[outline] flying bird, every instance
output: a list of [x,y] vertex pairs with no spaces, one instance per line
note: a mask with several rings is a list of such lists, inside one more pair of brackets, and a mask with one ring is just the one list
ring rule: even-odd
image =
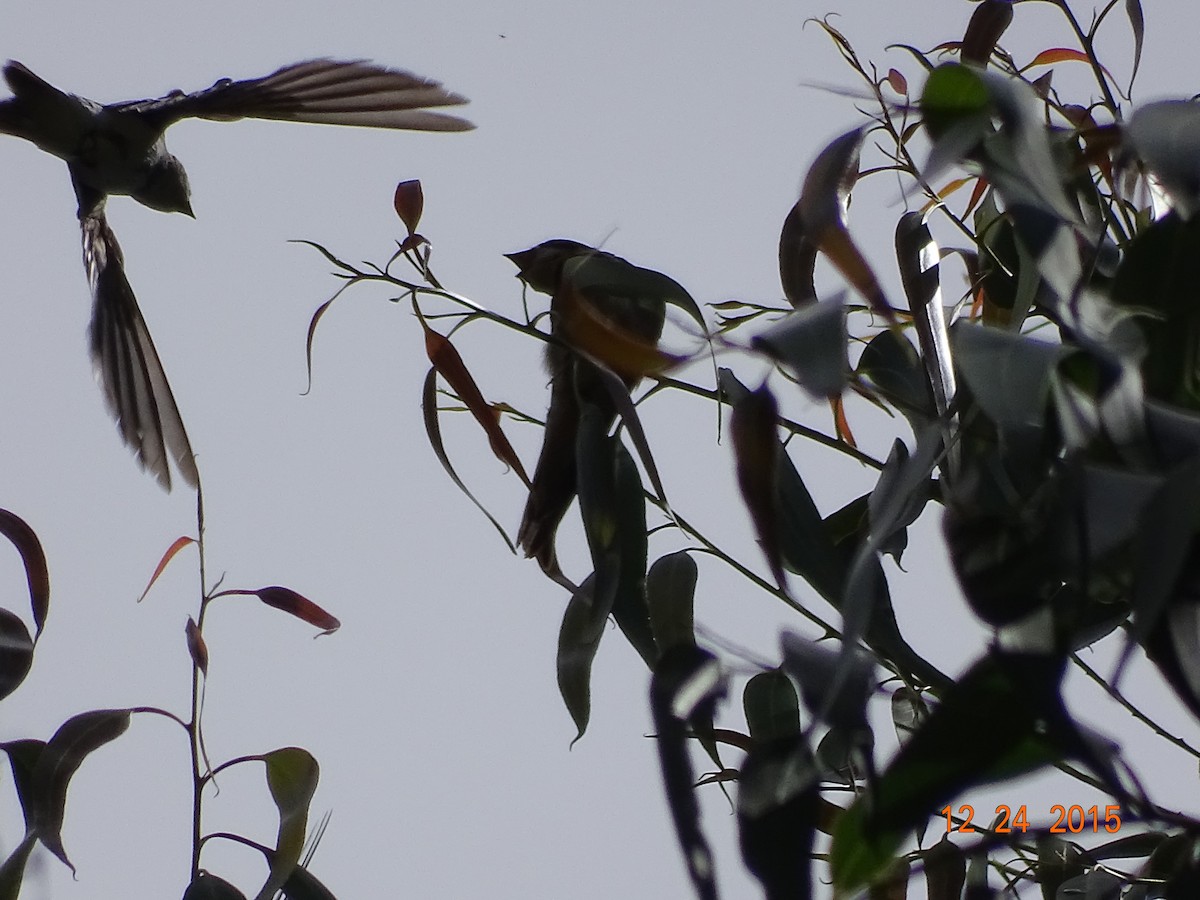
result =
[[[682,287],[664,275],[635,266],[622,258],[572,240],[555,239],[506,256],[519,268],[518,277],[534,290],[551,296],[550,331],[555,340],[547,345],[546,364],[551,379],[551,399],[545,422],[544,437],[518,533],[518,542],[528,557],[536,558],[544,572],[559,572],[555,548],[556,531],[577,492],[576,441],[584,402],[599,408],[610,423],[616,419],[617,407],[595,363],[571,348],[584,333],[617,343],[628,341],[643,347],[656,347],[665,323],[666,303]],[[575,335],[569,334],[570,304],[587,303],[589,320]],[[606,361],[632,390],[642,376],[632,369],[623,371],[615,355]]]
[[159,98],[102,104],[55,88],[18,62],[9,61],[2,70],[13,97],[0,101],[0,132],[23,138],[67,162],[78,205],[84,264],[93,299],[89,345],[98,380],[123,438],[143,466],[169,491],[172,482],[168,458],[173,459],[183,480],[194,487],[199,483],[194,457],[177,405],[126,274],[122,251],[106,219],[105,206],[109,195],[127,195],[154,210],[192,214],[187,172],[165,145],[165,129],[186,117],[225,121],[248,118],[424,131],[464,131],[474,127],[464,119],[428,109],[465,104],[466,99],[423,77],[365,62],[315,59],[286,66],[265,77],[239,81],[223,78],[206,89],[190,93],[175,90]]

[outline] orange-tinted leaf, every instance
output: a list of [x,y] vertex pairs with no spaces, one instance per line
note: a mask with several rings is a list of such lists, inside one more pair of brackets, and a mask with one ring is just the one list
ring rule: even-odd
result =
[[900,71],[894,68],[890,68],[887,74],[886,79],[889,85],[896,93],[907,96],[908,92],[908,87],[906,78]]
[[797,308],[817,300],[813,279],[817,251],[824,253],[844,277],[867,299],[873,310],[893,322],[891,309],[878,282],[865,259],[851,240],[845,224],[845,214],[851,191],[859,176],[859,153],[866,132],[862,129],[856,129],[838,137],[823,149],[809,169],[799,199],[786,218],[780,235],[779,252],[780,277],[785,296]]
[[628,379],[659,373],[681,362],[684,358],[660,350],[656,342],[644,340],[608,317],[569,279],[564,279],[553,299],[553,306],[558,316],[555,328],[557,334],[575,349],[600,362],[623,378]]
[[70,780],[87,755],[124,733],[130,723],[130,712],[127,708],[84,712],[68,719],[52,736],[39,756],[33,775],[27,813],[31,820],[31,827],[45,846],[74,872],[63,846],[61,835]]
[[964,211],[963,216],[970,216],[983,198],[989,186],[987,180],[982,177],[978,177],[970,198]]
[[139,604],[146,597],[153,585],[177,553],[185,547],[196,542],[192,537],[182,536],[175,540],[165,552],[157,565],[144,590],[138,599]]
[[894,312],[868,262],[843,226],[834,225],[821,234],[820,247],[843,276],[868,302],[871,309],[890,323],[896,322]]
[[1036,66],[1049,65],[1066,61],[1072,61],[1089,62],[1089,57],[1082,51],[1069,48],[1051,48],[1038,53],[1033,60],[1024,67],[1022,71]]
[[340,621],[317,605],[293,590],[280,586],[268,586],[252,592],[265,604],[288,613],[322,630],[322,634],[331,634],[340,628]]
[[405,225],[410,235],[415,233],[423,211],[423,193],[421,184],[419,180],[401,181],[397,186],[394,197],[394,207],[399,217]]
[[208,657],[208,651],[202,633],[194,620],[189,615],[185,628],[186,641],[189,653],[196,667],[200,670],[202,674],[207,675]]
[[487,402],[461,356],[448,338],[430,328],[424,318],[417,313],[425,333],[426,352],[435,369],[446,381],[470,411],[487,435],[492,452],[499,460],[512,468],[528,487],[530,481],[517,454],[507,438],[491,405]]
[[984,0],[978,6],[972,16],[961,44],[961,57],[963,61],[986,65],[1000,38],[1011,23],[1013,18],[1012,0]]
[[44,553],[35,532],[24,520],[9,511],[0,509],[0,534],[4,535],[16,548],[21,558],[26,574],[35,628],[35,642],[43,627],[48,611],[50,590],[48,568]]
[[766,384],[745,395],[733,407],[730,425],[739,486],[773,575],[782,588],[786,583],[783,571],[780,538],[777,481],[780,447],[777,433],[778,405]]
[[825,147],[813,162],[805,178],[800,197],[786,218],[780,235],[779,252],[780,277],[785,296],[793,306],[799,307],[817,300],[812,280],[817,252],[824,249],[821,238],[828,229],[844,226],[844,216],[850,193],[859,175],[859,155],[865,131],[857,129],[840,136]]
[[34,650],[34,642],[21,618],[7,609],[0,608],[0,700],[8,696],[22,683],[31,668]]
[[830,407],[834,418],[835,430],[837,437],[851,447],[857,448],[857,444],[845,413],[844,402],[841,396],[830,398]]

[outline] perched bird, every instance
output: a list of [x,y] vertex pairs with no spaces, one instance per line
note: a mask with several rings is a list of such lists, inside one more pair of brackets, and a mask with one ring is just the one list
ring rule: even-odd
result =
[[241,81],[225,78],[194,94],[175,90],[160,98],[103,104],[58,90],[18,62],[8,61],[2,72],[13,96],[0,102],[0,132],[23,138],[67,162],[78,204],[84,263],[93,298],[90,338],[92,359],[109,408],[126,443],[133,449],[139,462],[169,491],[171,485],[168,452],[185,482],[195,487],[198,477],[190,444],[165,374],[125,273],[123,253],[104,215],[108,195],[127,195],[155,210],[192,214],[188,179],[180,161],[167,150],[163,133],[173,123],[191,117],[225,121],[248,118],[428,131],[462,131],[474,127],[462,119],[425,108],[463,104],[467,100],[420,76],[359,61],[317,59],[286,66],[266,77]]
[[[644,347],[656,346],[665,322],[665,304],[684,289],[664,275],[636,266],[617,256],[571,240],[554,239],[526,250],[505,255],[520,269],[518,277],[534,290],[551,296],[550,330],[554,340],[547,345],[546,362],[551,381],[551,400],[545,423],[543,443],[518,532],[518,544],[550,574],[558,571],[555,544],[556,530],[576,494],[576,440],[583,402],[602,409],[610,423],[617,417],[616,405],[596,365],[572,349],[587,341],[631,389],[642,377],[635,367],[623,367],[620,358],[594,346],[598,340]],[[578,324],[580,303],[587,305],[585,324]]]

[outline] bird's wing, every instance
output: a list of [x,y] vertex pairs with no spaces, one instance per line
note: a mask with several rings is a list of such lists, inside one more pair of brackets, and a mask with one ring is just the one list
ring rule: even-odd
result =
[[92,124],[92,117],[100,108],[99,104],[61,91],[39,77],[19,62],[9,60],[3,67],[3,77],[13,93],[13,97],[0,102],[0,131],[32,141],[42,149],[61,158],[68,159],[77,152],[80,140]]
[[254,118],[313,123],[431,131],[463,131],[474,127],[470,122],[454,116],[430,111],[426,108],[466,104],[466,98],[444,89],[440,83],[400,70],[388,69],[363,61],[315,59],[286,66],[265,77],[239,81],[223,79],[207,89],[189,94],[176,91],[162,98],[113,105],[110,109],[128,110],[159,117],[163,128],[182,118],[193,117],[221,120]]
[[91,204],[85,212],[81,201],[81,224],[83,259],[93,297],[90,340],[93,363],[108,406],[127,445],[133,449],[140,465],[151,472],[164,488],[171,489],[168,453],[174,459],[180,475],[192,488],[198,486],[198,473],[186,431],[162,366],[124,270],[123,253],[105,217],[103,202]]

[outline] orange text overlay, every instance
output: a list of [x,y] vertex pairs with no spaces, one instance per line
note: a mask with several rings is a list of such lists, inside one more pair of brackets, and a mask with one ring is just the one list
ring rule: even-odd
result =
[[[1117,833],[1121,826],[1120,809],[1119,805],[1089,806],[1056,804],[1050,807],[1049,816],[1053,821],[1048,830],[1053,834],[1077,834],[1085,832],[1100,832]],[[962,804],[955,811],[949,804],[939,811],[945,818],[947,832],[972,833],[983,831],[1000,834],[1017,832],[1024,833],[1030,828],[1027,807],[1022,805],[1015,808],[1005,805],[994,807],[995,820],[991,827],[982,826],[977,828],[973,823],[976,811],[972,805]]]

